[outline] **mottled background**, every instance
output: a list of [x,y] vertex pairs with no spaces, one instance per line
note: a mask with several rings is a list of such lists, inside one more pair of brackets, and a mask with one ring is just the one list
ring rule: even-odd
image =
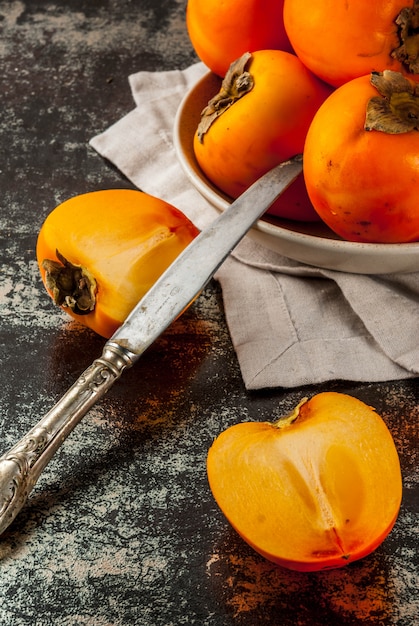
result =
[[[335,383],[312,389],[246,394],[225,323],[219,287],[214,281],[191,309],[167,331],[80,424],[44,472],[27,506],[0,539],[0,626],[88,625],[93,626],[231,626],[411,626],[419,622],[418,528],[418,381],[369,385]],[[83,330],[52,305],[40,282],[34,254],[37,233],[45,216],[55,205],[75,194],[108,187],[133,186],[88,146],[88,141],[134,107],[126,78],[137,71],[185,68],[197,60],[188,40],[184,20],[186,0],[20,0],[0,1],[1,112],[0,219],[0,434],[1,448],[4,452],[44,414],[100,352],[104,341],[89,331]],[[404,497],[401,513],[391,536],[369,557],[342,570],[306,575],[280,570],[261,558],[237,537],[215,505],[206,483],[205,454],[213,438],[228,425],[244,419],[268,420],[288,411],[302,396],[325,388],[349,392],[375,406],[389,425],[400,454],[404,479]]]

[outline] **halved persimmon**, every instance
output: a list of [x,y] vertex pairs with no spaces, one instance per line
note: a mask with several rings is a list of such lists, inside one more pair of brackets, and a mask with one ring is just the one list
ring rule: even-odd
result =
[[160,199],[140,191],[128,189],[108,189],[75,196],[58,205],[47,217],[40,230],[37,241],[37,258],[42,278],[46,288],[56,304],[60,306],[72,317],[108,339],[124,321],[133,308],[164,271],[193,239],[200,232],[181,211]]
[[287,568],[303,571],[313,571],[344,566],[371,553],[389,534],[398,516],[402,495],[402,480],[398,454],[391,434],[383,420],[373,409],[354,397],[333,392],[324,392],[303,400],[292,414],[274,423],[247,422],[234,425],[219,435],[208,452],[207,465],[209,484],[216,501],[231,524],[246,542],[267,559]]

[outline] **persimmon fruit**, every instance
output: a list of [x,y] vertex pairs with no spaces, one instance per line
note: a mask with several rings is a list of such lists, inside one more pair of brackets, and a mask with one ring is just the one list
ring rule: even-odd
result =
[[242,538],[257,552],[274,563],[293,570],[310,571],[342,567],[369,554],[378,547],[389,534],[397,519],[402,499],[402,480],[399,459],[393,438],[384,421],[370,406],[351,396],[334,392],[324,392],[302,401],[290,415],[274,423],[247,422],[235,424],[221,433],[210,447],[207,458],[207,471],[210,487],[216,501],[226,517]]
[[211,71],[223,77],[233,61],[249,50],[253,51],[263,49],[281,49],[291,52],[292,48],[286,34],[283,19],[283,0],[230,0],[224,3],[217,0],[188,0],[186,11],[186,24],[190,40],[197,55]]
[[42,225],[37,238],[37,260],[44,285],[56,304],[62,307],[70,316],[108,339],[124,321],[133,308],[164,271],[199,232],[192,222],[178,209],[158,198],[137,190],[127,189],[110,189],[91,192],[75,196],[63,202],[50,212]]
[[[333,90],[312,74],[295,55],[279,50],[260,50],[242,56],[231,65],[218,92],[209,101],[202,114],[193,142],[194,152],[198,165],[213,185],[232,198],[236,198],[269,169],[303,151],[306,133],[316,111]],[[309,202],[302,174],[271,207],[268,213],[286,218],[305,221],[318,220],[318,216]]]
[[419,132],[419,86],[399,73],[387,70],[354,79],[336,89],[319,109],[314,117],[307,134],[304,150],[303,168],[306,186],[312,204],[322,219],[331,229],[345,240],[369,243],[403,243],[419,241]]
[[383,71],[387,69],[404,73],[412,77],[419,74],[419,42],[417,36],[417,29],[419,25],[419,0],[391,0],[384,2],[380,0],[353,0],[349,3],[345,0],[319,0],[309,3],[304,0],[284,0],[284,22],[286,31],[295,52],[306,66],[318,76],[333,86],[339,86],[352,79],[376,71]]

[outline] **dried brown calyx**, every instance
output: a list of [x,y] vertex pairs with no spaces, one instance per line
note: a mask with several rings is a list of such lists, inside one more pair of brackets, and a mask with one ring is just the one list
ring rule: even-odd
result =
[[201,113],[201,119],[198,128],[198,140],[202,143],[205,134],[209,129],[213,122],[236,101],[241,98],[253,88],[254,82],[252,75],[246,70],[246,66],[251,58],[251,54],[247,52],[231,64],[222,82],[220,90],[208,103]]
[[59,261],[46,259],[42,261],[42,266],[45,271],[45,279],[46,285],[52,296],[53,300],[56,305],[70,308],[75,313],[81,315],[87,314],[93,310],[95,306],[97,286],[96,281],[90,272],[85,268],[81,266],[73,264],[66,259],[57,250],[56,254]]
[[371,83],[377,90],[380,95],[372,97],[367,104],[366,118],[364,127],[366,131],[376,130],[391,134],[397,134],[404,133],[419,129],[419,84],[409,80],[400,73],[388,70],[381,72],[372,72],[371,77]]
[[392,52],[392,57],[398,60],[410,73],[419,73],[419,0],[414,0],[412,7],[404,7],[395,21],[399,28],[398,36],[401,44]]

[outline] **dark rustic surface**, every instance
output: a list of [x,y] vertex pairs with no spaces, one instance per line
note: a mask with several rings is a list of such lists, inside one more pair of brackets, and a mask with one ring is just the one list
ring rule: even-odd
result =
[[[244,626],[411,626],[419,622],[418,381],[380,384],[331,384],[321,387],[349,392],[376,407],[392,430],[400,455],[404,479],[404,498],[400,515],[392,534],[371,556],[342,570],[306,575],[278,569],[257,555],[235,535],[215,505],[208,488],[205,471],[206,452],[213,438],[226,426],[246,418],[267,420],[290,409],[301,396],[321,388],[246,394],[224,320],[221,293],[213,282],[191,309],[161,337],[142,359],[84,419],[44,472],[27,506],[0,539],[0,624],[6,626],[82,625],[101,626],[175,626],[179,625]],[[101,350],[103,340],[72,323],[52,305],[41,286],[34,254],[37,233],[45,216],[58,203],[77,193],[131,184],[89,148],[87,141],[133,108],[127,76],[138,71],[183,68],[196,61],[186,34],[184,20],[185,0],[0,0],[2,108],[0,118],[1,153],[0,248],[1,451],[5,451],[43,415]]]

